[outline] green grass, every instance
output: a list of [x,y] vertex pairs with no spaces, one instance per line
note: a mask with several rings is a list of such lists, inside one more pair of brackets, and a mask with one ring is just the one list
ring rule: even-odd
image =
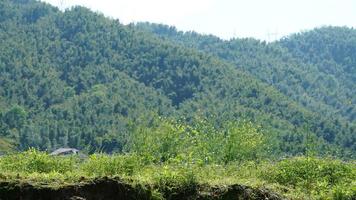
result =
[[160,192],[181,189],[188,189],[200,185],[206,185],[223,187],[234,184],[243,184],[258,188],[268,188],[291,199],[351,199],[356,197],[356,167],[355,163],[341,161],[328,158],[316,158],[298,157],[286,159],[278,162],[267,161],[253,162],[232,162],[226,165],[185,163],[174,161],[176,160],[160,163],[148,162],[139,156],[133,154],[123,155],[113,155],[95,154],[83,159],[75,156],[69,157],[55,157],[32,149],[25,152],[8,155],[0,157],[0,181],[27,182],[38,186],[59,187],[71,184],[77,184],[84,181],[102,177],[119,177],[128,182],[147,186],[154,189],[159,197]]
[[349,163],[329,158],[301,157],[297,157],[285,160],[284,160],[265,168],[267,170],[263,174],[263,178],[268,181],[282,185],[294,189],[294,193],[298,193],[307,197],[314,199],[351,199],[356,197],[356,167],[355,163]]

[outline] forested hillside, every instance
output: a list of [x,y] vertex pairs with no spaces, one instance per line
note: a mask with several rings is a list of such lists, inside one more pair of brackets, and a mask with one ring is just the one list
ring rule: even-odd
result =
[[[32,0],[0,1],[0,136],[6,146],[14,144],[19,151],[32,147],[44,150],[51,150],[59,147],[68,146],[92,152],[120,152],[129,150],[133,129],[144,126],[148,129],[155,125],[154,121],[162,117],[188,124],[195,124],[202,119],[209,121],[218,129],[223,129],[226,122],[247,120],[261,128],[271,144],[272,155],[292,155],[305,153],[309,144],[313,142],[316,154],[330,154],[350,158],[356,154],[355,120],[355,63],[354,56],[356,45],[350,36],[350,42],[340,41],[344,34],[356,35],[354,30],[329,28],[322,31],[330,41],[326,47],[315,48],[313,34],[318,34],[318,30],[293,36],[279,42],[269,44],[251,39],[239,39],[224,41],[212,36],[204,36],[193,33],[182,33],[166,26],[146,24],[124,26],[117,20],[107,18],[86,8],[78,7],[62,12],[52,6]],[[340,31],[341,37],[335,40],[328,34],[337,36]],[[309,57],[311,51],[322,51],[313,56]],[[329,63],[329,69],[324,68],[324,61]],[[339,48],[336,53],[333,45]]]
[[295,34],[279,42],[284,47],[288,48],[289,52],[295,57],[310,65],[314,65],[319,73],[314,76],[315,88],[318,88],[320,92],[314,92],[316,97],[323,101],[324,103],[333,107],[342,115],[352,121],[356,121],[356,95],[355,97],[356,89],[355,85],[356,75],[356,30],[342,27],[327,27],[323,28],[317,29],[301,34]]
[[355,46],[356,31],[352,29],[340,27],[326,27],[317,29],[304,33],[296,34],[273,43],[267,44],[265,42],[252,39],[233,39],[229,41],[225,41],[211,35],[200,35],[194,32],[179,32],[173,27],[158,24],[140,23],[135,26],[143,30],[152,32],[164,38],[167,38],[188,47],[196,48],[205,52],[210,53],[243,69],[248,71],[259,79],[278,88],[282,92],[291,97],[305,106],[315,111],[335,117],[335,115],[344,117],[350,121],[355,121],[355,92],[354,86],[355,74],[354,50]]
[[[355,82],[356,78],[354,57],[356,44],[355,42],[356,34],[356,30],[344,27],[324,27],[307,32],[293,35],[275,42],[266,44],[266,42],[253,39],[234,39],[227,41],[223,40],[211,35],[203,35],[193,32],[186,32],[178,31],[173,27],[159,24],[139,23],[134,26],[141,30],[151,32],[166,40],[171,40],[187,47],[194,48],[206,53],[216,56],[225,61],[229,62],[238,68],[248,72],[258,79],[268,84],[273,86],[285,95],[291,98],[307,109],[333,120],[335,124],[344,123],[348,126],[351,126],[351,133],[355,133],[356,95]],[[351,146],[355,144],[355,134],[347,134],[339,137],[335,135],[328,128],[321,133],[325,139],[329,141],[337,140],[347,146]],[[325,126],[324,122],[321,126]],[[330,124],[326,126],[334,126]]]

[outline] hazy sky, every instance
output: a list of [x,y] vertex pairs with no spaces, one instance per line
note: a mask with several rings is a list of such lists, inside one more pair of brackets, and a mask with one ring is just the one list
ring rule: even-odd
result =
[[233,37],[252,37],[265,40],[271,40],[296,32],[307,30],[325,25],[331,25],[356,27],[356,0],[42,0],[57,6],[68,7],[74,5],[83,5],[113,18],[118,18],[122,23],[126,24],[132,22],[146,21],[171,25],[176,26],[178,30],[193,30],[200,33],[211,34],[227,39]]

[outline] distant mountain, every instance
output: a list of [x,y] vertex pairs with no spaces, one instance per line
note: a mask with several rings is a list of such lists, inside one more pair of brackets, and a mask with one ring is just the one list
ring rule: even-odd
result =
[[314,80],[313,85],[309,86],[314,92],[314,98],[317,98],[324,103],[333,107],[338,112],[350,120],[355,122],[356,118],[356,89],[355,85],[356,81],[356,30],[344,27],[326,27],[299,34],[295,34],[279,42],[282,46],[287,48],[292,55],[310,66],[311,65],[316,67],[317,74],[314,74]]
[[[186,32],[178,31],[173,27],[159,24],[139,23],[134,26],[140,30],[152,32],[162,39],[173,41],[190,48],[194,48],[217,57],[234,65],[239,69],[251,74],[258,79],[272,86],[304,107],[327,118],[334,120],[337,124],[343,122],[347,126],[351,126],[350,132],[355,132],[356,108],[356,73],[355,52],[356,44],[355,42],[356,30],[344,27],[325,27],[316,29],[308,32],[292,35],[279,41],[267,44],[266,42],[252,39],[233,39],[228,41],[220,39],[211,35],[203,35],[193,32]],[[344,136],[338,138],[347,146],[352,146],[355,142],[355,134]],[[326,140],[331,141],[335,140],[335,136],[326,130],[321,133]]]
[[[275,143],[273,151],[275,155],[304,153],[311,138],[316,143],[318,153],[323,154],[329,152],[336,155],[350,157],[356,153],[354,103],[355,95],[352,91],[355,80],[349,77],[339,84],[318,82],[313,79],[322,74],[319,66],[303,56],[290,50],[288,43],[294,36],[283,41],[269,44],[251,39],[224,41],[212,36],[204,36],[193,33],[178,32],[173,28],[160,25],[144,24],[124,26],[116,20],[106,18],[85,8],[78,7],[62,12],[52,6],[32,0],[0,1],[0,37],[2,41],[0,48],[0,137],[15,141],[19,150],[34,147],[44,150],[67,146],[93,151],[116,152],[125,151],[125,144],[130,138],[130,128],[138,123],[150,124],[150,119],[161,116],[193,123],[195,119],[201,117],[214,119],[217,124],[232,120],[249,120],[263,127]],[[333,102],[327,98],[336,99],[332,87],[343,95]],[[343,78],[343,74],[334,75],[335,82]],[[351,65],[344,70],[354,70]]]

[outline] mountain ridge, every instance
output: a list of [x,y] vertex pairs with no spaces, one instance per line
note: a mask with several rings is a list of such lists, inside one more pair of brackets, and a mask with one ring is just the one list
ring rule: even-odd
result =
[[[0,3],[1,10],[7,11],[0,20],[0,36],[5,42],[1,46],[0,69],[1,73],[0,82],[2,86],[0,93],[4,106],[0,107],[2,135],[17,141],[19,150],[34,146],[43,150],[64,146],[70,146],[85,149],[90,152],[101,150],[108,152],[122,151],[129,136],[129,124],[146,115],[147,120],[157,115],[178,119],[183,117],[193,119],[198,111],[204,117],[217,114],[220,121],[241,119],[245,118],[272,130],[280,142],[280,146],[275,149],[276,153],[298,154],[307,151],[303,146],[309,133],[313,134],[320,145],[318,152],[322,154],[326,149],[332,152],[338,152],[347,157],[353,154],[355,148],[353,132],[354,122],[341,115],[336,115],[334,109],[322,104],[322,113],[303,105],[296,97],[291,98],[279,88],[265,80],[248,70],[235,67],[236,63],[209,52],[207,53],[198,48],[158,37],[154,34],[132,25],[123,26],[115,20],[108,19],[83,7],[78,7],[62,12],[55,8],[46,4],[30,0],[24,1],[4,1]],[[255,51],[250,51],[244,62],[253,67],[254,60],[260,62],[263,58],[248,61]],[[8,119],[24,119],[12,125]],[[280,51],[278,46],[270,48],[274,51]],[[290,150],[289,144],[299,144]],[[259,45],[250,45],[260,51]],[[335,114],[334,120],[327,119]]]

